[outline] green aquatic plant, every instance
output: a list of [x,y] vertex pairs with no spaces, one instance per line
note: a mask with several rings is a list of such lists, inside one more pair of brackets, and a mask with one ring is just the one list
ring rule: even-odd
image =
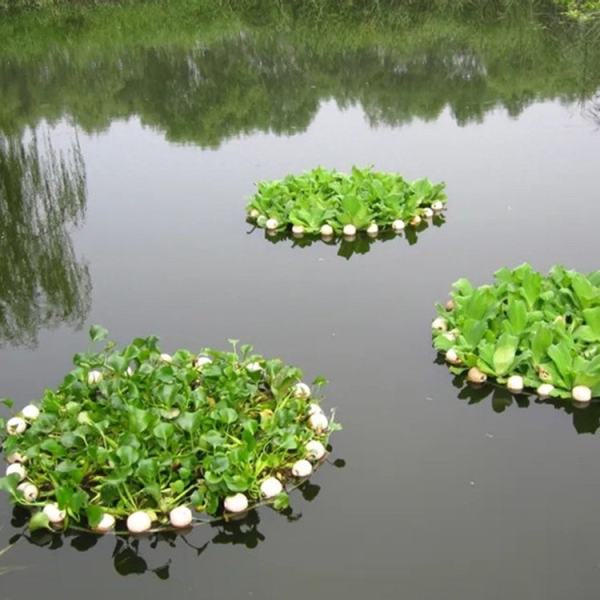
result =
[[475,287],[465,278],[454,283],[451,298],[445,305],[436,305],[438,316],[432,323],[434,347],[443,354],[453,373],[467,373],[467,380],[482,384],[489,377],[516,393],[531,389],[542,397],[572,398],[585,403],[600,395],[600,270],[586,275],[555,265],[546,277],[526,263],[512,270],[505,268],[495,272],[495,284]]
[[[120,350],[109,342],[98,352],[90,350],[74,357],[75,367],[56,390],[46,390],[39,404],[30,404],[8,420],[0,422],[3,432],[2,448],[9,466],[0,486],[10,493],[15,502],[32,508],[31,528],[76,524],[97,531],[113,530],[119,520],[127,519],[127,529],[136,533],[163,526],[184,527],[195,521],[191,509],[212,515],[243,512],[252,504],[268,500],[279,510],[288,506],[286,489],[309,475],[325,458],[329,434],[340,427],[324,414],[310,387],[302,381],[302,371],[277,359],[265,359],[246,344],[229,352],[207,349],[198,355],[182,349],[169,356],[161,351],[157,337],[139,338]],[[89,331],[93,342],[103,340],[108,332],[97,325]],[[313,384],[317,393],[325,381],[318,377]]]
[[354,236],[359,230],[375,237],[382,228],[400,233],[407,224],[418,226],[424,218],[430,218],[443,211],[446,201],[443,183],[434,184],[425,178],[411,183],[394,173],[375,172],[369,168],[361,169],[353,167],[350,175],[319,167],[299,175],[290,175],[281,180],[260,183],[256,193],[247,206],[249,220],[273,233],[291,229],[292,233],[299,236],[320,234],[325,237],[343,233],[347,236]]

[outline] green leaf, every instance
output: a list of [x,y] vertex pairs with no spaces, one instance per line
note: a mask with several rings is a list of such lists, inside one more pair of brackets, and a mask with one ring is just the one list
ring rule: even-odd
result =
[[552,330],[547,325],[540,325],[537,329],[533,337],[531,347],[533,359],[537,363],[541,363],[547,355],[547,351],[553,340]]
[[600,307],[596,307],[583,310],[583,314],[586,322],[593,332],[596,337],[596,339],[600,339]]
[[547,352],[561,376],[568,385],[571,385],[573,377],[572,371],[573,359],[570,349],[570,346],[564,339],[557,344],[554,344],[549,347]]
[[35,512],[31,517],[28,524],[28,528],[30,532],[34,532],[41,529],[46,529],[51,530],[48,516],[44,512],[40,511],[41,512]]
[[[481,340],[487,329],[487,321],[471,319],[470,318],[465,321],[462,331],[462,334],[470,348],[475,348]],[[453,342],[448,341],[448,348],[452,347]]]
[[220,421],[224,423],[229,425],[233,423],[238,419],[238,415],[236,411],[231,408],[227,407],[219,410],[218,416]]
[[275,499],[273,503],[273,507],[277,510],[283,510],[289,507],[290,503],[289,497],[286,492],[281,492]]
[[163,447],[166,447],[174,433],[174,426],[170,423],[166,423],[162,422],[157,425],[153,430],[153,435],[162,443]]
[[492,362],[495,373],[500,376],[506,374],[509,370],[515,358],[518,345],[518,338],[512,335],[505,333],[499,339],[494,352]]
[[518,300],[514,300],[509,303],[508,314],[509,320],[511,327],[511,332],[513,335],[520,336],[525,330],[527,326],[527,309],[524,301]]
[[105,339],[108,335],[108,330],[100,325],[94,325],[90,327],[89,333],[90,339],[94,342],[100,341]]
[[104,514],[104,510],[99,506],[89,505],[86,509],[86,515],[89,527],[93,529],[98,526],[102,519]]

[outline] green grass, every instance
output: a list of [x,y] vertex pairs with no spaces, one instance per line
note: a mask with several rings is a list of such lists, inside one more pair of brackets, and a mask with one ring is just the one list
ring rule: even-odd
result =
[[[416,118],[435,119],[448,106],[459,123],[480,120],[487,112],[503,105],[514,116],[532,102],[548,99],[583,101],[596,91],[600,78],[600,47],[585,28],[558,23],[545,3],[526,3],[510,10],[509,3],[498,3],[492,15],[482,18],[469,2],[464,4],[461,15],[451,18],[415,7],[412,11],[372,9],[373,3],[356,3],[355,10],[336,11],[331,3],[283,3],[265,12],[248,3],[238,9],[216,8],[203,1],[178,0],[168,3],[131,4],[27,12],[0,20],[0,126],[3,135],[16,135],[45,118],[51,122],[67,114],[85,131],[102,131],[115,119],[138,115],[144,124],[163,130],[169,139],[213,148],[233,136],[258,130],[289,134],[306,129],[324,98],[334,98],[341,107],[360,104],[370,122],[398,125]],[[191,65],[203,78],[189,77]],[[320,9],[324,15],[316,21],[311,12]]]

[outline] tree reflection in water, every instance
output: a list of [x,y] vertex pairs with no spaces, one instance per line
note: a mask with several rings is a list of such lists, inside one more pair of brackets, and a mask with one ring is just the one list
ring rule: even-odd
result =
[[85,319],[90,305],[91,282],[87,265],[77,260],[69,233],[69,226],[77,226],[84,218],[86,202],[85,168],[77,138],[66,153],[54,150],[49,134],[26,131],[22,134],[0,135],[0,256],[0,343],[35,345],[39,331],[66,323],[73,326],[80,326]]

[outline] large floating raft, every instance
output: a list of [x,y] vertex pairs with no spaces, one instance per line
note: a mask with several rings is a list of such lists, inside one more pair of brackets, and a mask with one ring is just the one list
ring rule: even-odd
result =
[[[57,390],[47,390],[40,402],[30,404],[3,423],[2,446],[8,465],[0,486],[11,494],[15,502],[32,509],[30,528],[78,526],[102,533],[118,529],[137,533],[164,528],[184,528],[201,521],[201,513],[211,516],[239,514],[259,503],[270,502],[277,509],[288,507],[287,491],[308,477],[326,458],[329,434],[339,428],[331,416],[326,416],[315,394],[324,382],[320,377],[310,386],[302,381],[302,371],[277,359],[267,359],[254,353],[249,345],[227,352],[207,348],[198,354],[180,349],[172,355],[162,352],[157,337],[139,338],[120,350],[109,343],[99,352],[86,352],[74,356],[75,369],[68,374]],[[104,338],[106,330],[95,326],[90,332],[94,342]]]

